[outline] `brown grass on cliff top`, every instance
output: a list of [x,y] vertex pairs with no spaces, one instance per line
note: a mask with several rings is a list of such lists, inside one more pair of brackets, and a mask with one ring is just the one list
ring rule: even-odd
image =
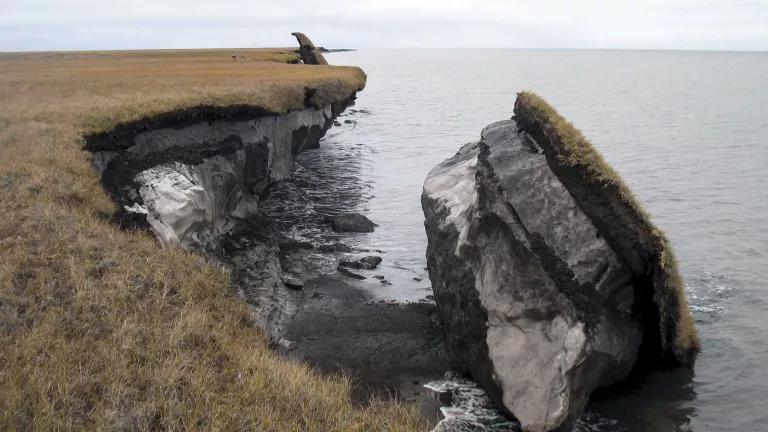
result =
[[303,86],[317,87],[319,99],[362,87],[365,77],[358,68],[292,65],[259,61],[293,59],[292,50],[220,50],[208,51],[0,54],[0,321],[0,430],[256,430],[260,431],[413,430],[420,428],[414,408],[380,402],[362,410],[350,404],[350,383],[341,378],[322,378],[305,366],[283,360],[271,352],[263,336],[254,328],[245,306],[230,293],[227,274],[204,257],[179,250],[162,250],[148,233],[120,231],[108,221],[114,209],[91,168],[81,138],[84,133],[163,111],[199,105],[254,104],[280,112],[303,105]]
[[[557,156],[561,164],[572,167],[577,167],[584,170],[586,174],[585,180],[591,184],[602,186],[609,184],[617,188],[621,201],[635,214],[637,220],[642,224],[649,245],[657,251],[659,261],[657,265],[663,275],[662,288],[665,292],[656,296],[655,301],[663,308],[668,297],[674,299],[676,309],[668,319],[675,321],[675,340],[670,342],[681,363],[692,363],[700,345],[693,319],[688,306],[683,279],[680,275],[677,262],[670,243],[663,232],[653,224],[651,217],[644,209],[621,177],[604,159],[600,153],[578,129],[565,119],[544,99],[532,92],[525,91],[518,94],[518,101],[515,105],[515,115],[519,109],[526,109],[526,115],[535,117],[540,123],[557,135]],[[661,310],[662,317],[666,311]]]

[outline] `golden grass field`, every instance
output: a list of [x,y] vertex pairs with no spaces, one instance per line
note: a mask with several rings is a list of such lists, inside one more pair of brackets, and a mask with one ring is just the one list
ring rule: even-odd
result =
[[305,85],[317,89],[316,99],[320,104],[364,87],[365,77],[359,68],[285,64],[297,58],[293,50],[227,50],[0,54],[0,392],[0,430],[190,430],[323,431],[422,430],[415,408],[381,401],[361,409],[350,404],[350,381],[319,376],[306,366],[281,359],[269,349],[263,335],[255,329],[246,307],[231,293],[227,273],[205,257],[178,249],[160,249],[150,233],[121,231],[109,221],[115,209],[91,168],[82,135],[107,130],[120,123],[167,111],[203,105],[251,104],[277,112],[303,107]]

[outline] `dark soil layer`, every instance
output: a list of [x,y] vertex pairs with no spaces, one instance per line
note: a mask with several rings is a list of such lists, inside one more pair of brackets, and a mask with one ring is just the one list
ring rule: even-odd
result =
[[423,391],[422,384],[440,377],[446,372],[447,358],[444,350],[442,329],[438,322],[436,305],[427,303],[394,303],[377,300],[363,288],[340,275],[324,275],[306,282],[304,302],[293,320],[287,325],[286,338],[297,342],[297,347],[286,354],[292,358],[305,360],[322,371],[334,373],[342,372],[359,382],[354,395],[359,402],[364,402],[372,395],[394,394],[406,400],[419,399]]

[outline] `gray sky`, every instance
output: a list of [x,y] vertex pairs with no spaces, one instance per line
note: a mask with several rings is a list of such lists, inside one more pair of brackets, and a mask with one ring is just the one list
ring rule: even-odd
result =
[[163,48],[294,46],[291,31],[304,31],[320,46],[357,48],[400,47],[625,48],[656,49],[768,50],[768,0],[571,0],[292,0],[206,0],[0,0],[0,51]]

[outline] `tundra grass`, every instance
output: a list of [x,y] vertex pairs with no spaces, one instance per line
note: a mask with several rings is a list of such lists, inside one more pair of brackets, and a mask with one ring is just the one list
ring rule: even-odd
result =
[[280,113],[303,106],[306,86],[317,89],[315,97],[320,104],[362,88],[366,76],[357,68],[279,64],[295,59],[296,53],[288,49],[0,54],[0,430],[192,430],[327,431],[418,430],[421,426],[414,408],[380,400],[363,409],[350,404],[350,380],[321,376],[302,364],[284,360],[272,353],[245,305],[232,294],[228,273],[204,256],[177,249],[160,249],[150,233],[120,231],[109,221],[115,209],[90,166],[88,153],[83,150],[83,134],[108,130],[117,124],[168,111],[199,106],[255,105]]
[[662,345],[669,344],[679,361],[684,364],[692,364],[699,349],[700,345],[693,319],[688,306],[684,284],[670,243],[663,232],[653,224],[650,216],[640,204],[618,173],[610,166],[582,133],[562,116],[546,101],[535,93],[524,91],[519,94],[515,106],[515,114],[531,119],[541,126],[553,146],[559,164],[577,169],[583,176],[586,183],[594,186],[595,190],[610,194],[609,190],[616,191],[619,199],[628,210],[632,220],[637,222],[642,238],[640,244],[650,250],[658,260],[655,264],[659,278],[654,300],[658,304],[662,328],[669,324],[674,330],[671,341],[662,340]]

